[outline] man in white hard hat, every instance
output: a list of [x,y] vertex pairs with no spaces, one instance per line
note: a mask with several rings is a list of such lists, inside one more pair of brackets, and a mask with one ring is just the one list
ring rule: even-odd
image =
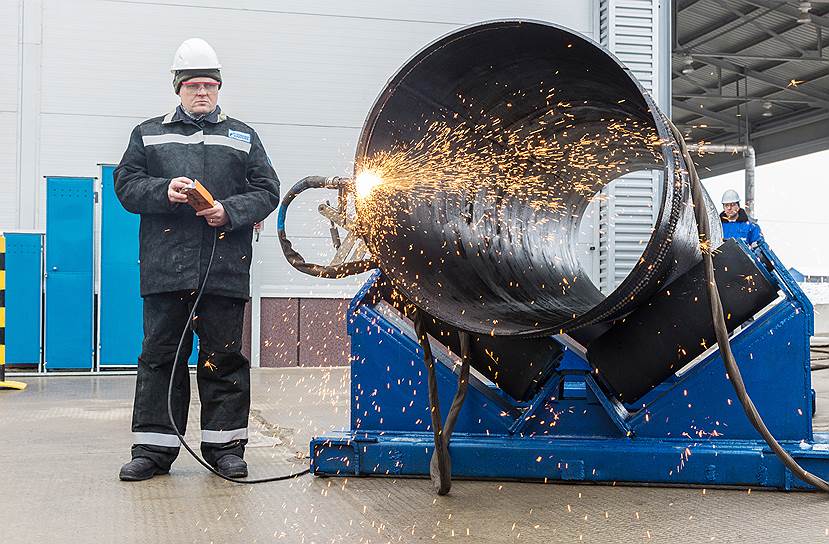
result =
[[729,189],[723,193],[722,199],[723,211],[720,215],[723,231],[723,239],[733,238],[740,239],[751,245],[762,239],[762,235],[760,227],[749,218],[746,212],[740,205],[740,199],[738,194],[734,189]]
[[[173,87],[181,102],[173,112],[144,121],[133,130],[127,149],[115,173],[115,191],[126,210],[140,215],[140,271],[144,318],[144,339],[139,359],[132,425],[133,437],[132,460],[122,467],[119,478],[128,481],[144,480],[168,472],[179,451],[179,441],[169,423],[166,401],[172,364],[178,365],[171,406],[176,424],[183,435],[186,426],[190,392],[187,360],[192,349],[193,329],[200,337],[197,375],[201,409],[201,450],[205,460],[227,477],[246,477],[248,472],[244,459],[250,403],[249,361],[241,354],[243,317],[249,293],[253,225],[267,217],[279,204],[279,182],[257,133],[249,126],[226,115],[217,104],[222,81],[221,66],[213,48],[202,39],[188,39],[178,48],[172,65]],[[215,198],[214,206],[196,213],[182,191],[197,179]],[[180,337],[202,283],[204,291],[178,361],[173,361]],[[211,262],[213,243],[216,251]]]

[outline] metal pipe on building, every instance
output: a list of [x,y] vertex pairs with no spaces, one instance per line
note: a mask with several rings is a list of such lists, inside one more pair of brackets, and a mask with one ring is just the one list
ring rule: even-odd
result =
[[745,173],[744,192],[744,208],[748,216],[753,219],[756,219],[755,191],[755,176],[756,158],[755,151],[752,145],[730,144],[687,144],[688,151],[700,153],[742,153],[745,161],[744,166]]

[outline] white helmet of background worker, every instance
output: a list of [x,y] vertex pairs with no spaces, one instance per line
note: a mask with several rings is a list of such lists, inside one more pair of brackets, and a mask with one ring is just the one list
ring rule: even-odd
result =
[[221,87],[222,81],[220,70],[221,65],[214,49],[204,40],[200,38],[191,38],[184,41],[175,52],[171,70],[174,75],[173,82],[174,90],[178,95],[182,82],[195,77],[209,77],[217,81]]
[[733,189],[729,189],[723,193],[721,201],[722,204],[733,203],[740,203],[740,198],[737,192]]

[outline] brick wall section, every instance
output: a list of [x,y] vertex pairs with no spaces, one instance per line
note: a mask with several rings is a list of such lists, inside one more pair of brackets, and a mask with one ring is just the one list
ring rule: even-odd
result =
[[242,346],[242,353],[246,358],[250,359],[251,355],[251,302],[249,301],[245,306],[243,327]]
[[298,349],[297,345],[299,330],[299,299],[293,298],[262,298],[261,303],[260,348],[260,367],[284,367],[297,366],[298,356]]
[[339,366],[348,364],[350,349],[350,339],[347,334],[346,327],[346,313],[350,300],[334,299],[300,299],[299,366]]
[[261,322],[260,367],[320,366],[338,366],[348,364],[348,357],[350,353],[350,341],[346,331],[346,311],[350,300],[336,299],[263,298],[261,302]]

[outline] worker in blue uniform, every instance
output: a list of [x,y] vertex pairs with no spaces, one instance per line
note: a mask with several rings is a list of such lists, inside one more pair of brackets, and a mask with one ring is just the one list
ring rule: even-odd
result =
[[740,201],[738,193],[732,189],[725,191],[722,197],[723,212],[720,215],[722,226],[724,239],[734,238],[743,240],[750,246],[763,239],[762,233],[759,225],[751,220],[744,209],[740,205]]

